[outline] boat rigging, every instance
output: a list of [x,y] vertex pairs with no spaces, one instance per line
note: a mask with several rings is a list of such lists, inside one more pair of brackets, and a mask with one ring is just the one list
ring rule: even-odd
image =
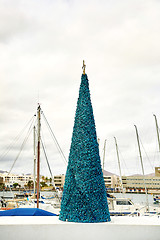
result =
[[[15,165],[21,154],[33,130],[33,151],[34,165],[33,169],[34,183],[34,200],[36,196],[37,200],[36,202],[37,204],[37,208],[39,208],[40,185],[40,166],[41,146],[44,153],[45,158],[51,176],[52,182],[53,187],[55,187],[53,175],[51,169],[47,155],[46,150],[46,148],[43,142],[41,134],[41,119],[43,118],[51,136],[52,140],[54,140],[54,143],[64,163],[66,164],[67,162],[66,158],[59,144],[47,119],[42,111],[40,104],[38,104],[37,110],[37,114],[34,115],[29,122],[18,135],[15,139],[13,143],[9,146],[2,156],[4,158],[9,151],[13,148],[13,146],[27,127],[29,124],[29,128],[25,137],[20,147],[20,149],[15,159],[14,160],[12,165],[8,173],[8,175],[9,175],[15,166]],[[60,200],[57,192],[56,191],[56,196],[60,204]],[[36,124],[36,119],[37,121],[37,130],[35,126]],[[37,185],[36,182],[36,176],[37,178]],[[37,119],[35,118],[37,115]],[[37,197],[36,195],[36,191],[37,193]],[[37,166],[37,171],[36,169]]]

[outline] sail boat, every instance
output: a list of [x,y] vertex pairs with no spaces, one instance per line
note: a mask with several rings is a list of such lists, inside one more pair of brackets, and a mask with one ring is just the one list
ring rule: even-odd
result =
[[[56,191],[55,196],[54,198],[46,199],[48,200],[44,199],[40,200],[40,149],[41,143],[43,147],[43,144],[41,138],[41,112],[42,112],[40,104],[38,104],[37,113],[37,162],[36,159],[36,143],[35,138],[36,140],[36,134],[35,125],[33,129],[34,131],[34,191],[33,198],[30,198],[30,200],[26,202],[26,203],[19,206],[21,208],[35,208],[35,204],[38,210],[38,208],[39,208],[44,210],[58,214],[59,214],[60,208],[60,199],[57,191],[53,181],[53,185]],[[52,182],[53,180],[53,176],[48,162],[47,161],[52,178]],[[36,164],[37,166],[37,184],[36,181],[36,177],[35,179],[36,171]],[[36,196],[36,200],[35,198]]]
[[[116,149],[118,164],[119,169],[121,186],[122,190],[122,196],[120,197],[111,196],[107,196],[109,204],[110,215],[113,216],[137,216],[141,215],[142,216],[147,214],[148,215],[159,214],[160,210],[160,208],[159,207],[151,206],[149,208],[148,197],[147,195],[146,198],[146,205],[142,204],[134,203],[133,202],[130,198],[125,197],[125,193],[122,180],[121,165],[120,166],[119,150],[118,145],[116,137],[114,137]],[[144,174],[141,151],[140,150],[141,161],[143,173]],[[139,137],[137,128],[136,127],[137,136],[138,144],[139,142]],[[141,146],[139,145],[138,145],[139,147]],[[144,182],[145,184],[145,179]]]
[[[159,240],[160,232],[160,220],[157,216],[153,217],[111,217],[111,221],[95,222],[80,222],[82,223],[76,221],[80,219],[85,220],[85,216],[81,216],[77,215],[75,221],[64,221],[72,215],[72,210],[68,216],[65,208],[67,203],[66,200],[70,201],[77,196],[72,196],[72,192],[69,192],[71,199],[64,197],[63,201],[64,207],[61,216],[63,219],[63,221],[59,220],[59,217],[55,216],[39,217],[0,217],[0,230],[2,239],[15,240],[26,240],[36,238],[40,240],[56,240],[58,237],[58,240],[82,240],[80,239],[89,240],[105,239],[120,240],[151,240],[154,236],[154,240]],[[82,170],[80,169],[74,169],[74,165],[70,158],[71,168],[69,166],[69,171],[72,170],[68,174],[68,181],[72,173],[77,170]],[[79,214],[83,212],[79,207],[78,211],[72,208],[74,214],[78,213]],[[95,209],[94,205],[91,201],[89,204],[93,213]],[[89,152],[92,156],[93,152]],[[70,206],[74,201],[70,202]],[[104,211],[104,213],[104,219],[106,216]],[[89,217],[89,210],[87,213]],[[100,217],[98,213],[97,212],[97,216]],[[95,146],[98,146],[97,142]],[[77,179],[75,178],[75,184]],[[76,132],[76,127],[74,129]],[[84,182],[79,182],[82,184]],[[82,207],[84,205],[80,204]],[[78,177],[77,175],[74,177]],[[85,200],[87,201],[87,197]]]
[[[42,112],[40,104],[38,104],[37,113],[38,114],[33,117],[37,116],[37,132],[35,126],[33,128],[33,133],[34,159],[34,188],[34,192],[33,196],[28,194],[29,197],[26,197],[26,194],[22,193],[22,194],[18,196],[22,197],[17,199],[12,199],[9,201],[7,201],[7,207],[0,209],[3,210],[17,208],[39,208],[58,214],[60,210],[60,205],[59,192],[55,192],[53,197],[49,199],[40,199],[40,150],[42,146],[47,163],[51,176],[53,187],[56,189],[54,184],[52,171],[51,170],[47,156],[41,137],[41,115],[46,119],[45,117],[43,112]],[[37,166],[37,185],[36,182],[36,164]],[[30,131],[32,128],[33,120],[30,126],[29,129]],[[46,120],[47,126],[50,127],[48,121]],[[15,160],[10,171],[10,173],[15,163]],[[16,160],[19,158],[17,157],[16,156]],[[18,156],[20,155],[20,153],[19,152]],[[25,137],[25,141],[26,143],[26,139]],[[24,146],[24,142],[23,140],[23,144]],[[10,203],[11,201],[12,205]],[[37,144],[36,142],[37,139]]]
[[[155,118],[156,130],[157,135],[158,145],[159,153],[160,151],[160,143],[159,128],[157,118],[155,114],[153,114],[154,118]],[[160,195],[153,195],[153,203],[155,204],[159,204],[160,202]]]

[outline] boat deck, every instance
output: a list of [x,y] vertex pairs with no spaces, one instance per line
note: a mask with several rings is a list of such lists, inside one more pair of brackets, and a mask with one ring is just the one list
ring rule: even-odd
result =
[[100,239],[113,240],[129,240],[151,240],[154,236],[154,240],[159,240],[160,232],[160,220],[157,216],[149,217],[111,217],[111,222],[99,223],[82,223],[64,222],[59,220],[57,216],[56,217],[48,216],[14,216],[10,217],[0,217],[0,230],[2,239],[13,240],[26,240],[31,239],[46,240],[82,240],[96,240]]

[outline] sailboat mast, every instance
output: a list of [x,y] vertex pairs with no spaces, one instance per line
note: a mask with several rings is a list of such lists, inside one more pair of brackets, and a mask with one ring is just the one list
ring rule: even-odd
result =
[[36,183],[35,185],[36,181],[36,132],[35,134],[36,129],[34,125],[33,132],[34,142],[33,140],[34,148],[34,174],[33,172],[34,176],[34,197],[35,199],[36,187]]
[[141,151],[139,138],[137,126],[135,124],[134,126],[136,130],[136,134],[138,146],[140,157],[141,164],[143,176],[144,188],[145,186],[146,199],[147,211],[149,211],[149,206],[148,197],[146,184],[145,180],[144,169],[142,157]]
[[106,138],[104,142],[104,147],[103,160],[103,164],[102,168],[104,171],[105,158],[106,146]]
[[41,110],[40,105],[38,105],[37,112],[37,125],[38,123],[37,127],[38,131],[37,132],[38,137],[37,150],[37,208],[39,208],[39,201],[40,185],[40,133],[41,121],[40,123],[41,119]]
[[119,168],[120,178],[122,189],[122,193],[124,193],[124,191],[122,179],[121,169],[119,155],[118,146],[117,142],[116,137],[114,137],[115,141],[116,149],[117,154],[118,164]]
[[158,124],[157,119],[155,114],[152,115],[155,117],[156,128],[158,141],[159,151],[160,153],[160,140],[159,135]]

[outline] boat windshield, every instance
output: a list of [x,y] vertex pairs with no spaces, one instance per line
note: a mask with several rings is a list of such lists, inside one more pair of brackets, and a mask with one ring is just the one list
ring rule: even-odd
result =
[[118,205],[132,205],[132,202],[128,200],[117,200],[116,203]]

